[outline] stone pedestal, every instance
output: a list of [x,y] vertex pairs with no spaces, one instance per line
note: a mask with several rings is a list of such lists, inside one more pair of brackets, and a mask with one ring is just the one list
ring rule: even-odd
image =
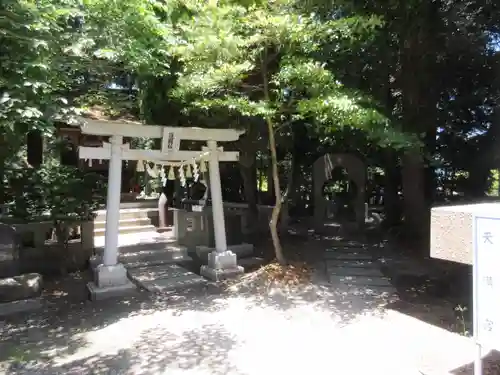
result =
[[500,210],[500,202],[493,202],[491,203],[483,203],[460,205],[454,205],[431,208],[430,256],[435,258],[464,264],[473,265],[473,223],[475,215],[496,215]]
[[214,250],[208,256],[208,265],[203,265],[200,270],[200,274],[205,277],[211,280],[218,281],[238,276],[244,272],[243,267],[237,265],[237,258],[236,254],[229,250],[222,252],[218,252]]
[[92,250],[94,247],[94,222],[92,221],[85,221],[81,223],[81,239],[82,247],[87,250],[87,249]]
[[6,277],[10,277],[18,275],[20,270],[19,263],[19,251],[18,239],[16,229],[8,225],[0,223],[0,278]]
[[[232,245],[228,246],[228,251],[233,252],[241,261],[241,258],[251,257],[254,253],[254,248],[253,244],[243,243],[238,245]],[[207,263],[209,255],[215,250],[212,246],[212,248],[205,246],[196,246],[196,255],[203,263]]]
[[95,275],[95,272],[98,266],[103,263],[102,260],[102,256],[100,255],[94,255],[90,258],[89,263],[90,269],[91,269],[94,275]]
[[134,284],[127,278],[127,271],[123,264],[118,263],[117,265],[107,266],[103,264],[99,264],[94,271],[94,281],[87,284],[91,300],[97,300],[119,296],[126,294],[136,289]]
[[42,276],[35,273],[25,274],[10,278],[0,279],[0,316],[4,316],[20,312],[30,311],[42,307],[41,297],[42,291]]

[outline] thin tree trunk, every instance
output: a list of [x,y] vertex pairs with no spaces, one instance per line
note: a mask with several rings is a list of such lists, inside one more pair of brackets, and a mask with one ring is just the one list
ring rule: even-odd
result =
[[277,156],[273,125],[272,120],[268,118],[267,121],[269,133],[269,143],[271,152],[273,179],[274,184],[275,204],[272,211],[270,226],[271,235],[277,259],[280,264],[286,265],[286,260],[284,256],[277,228],[277,225],[281,209],[281,194],[278,170]]
[[270,151],[269,158],[269,163],[267,167],[267,173],[266,177],[267,181],[267,192],[269,203],[269,205],[273,205],[275,200],[273,174],[273,169],[271,152]]
[[294,179],[295,175],[294,171],[296,162],[295,161],[296,157],[294,152],[292,152],[291,155],[290,167],[288,172],[287,181],[287,186],[284,194],[282,199],[283,203],[280,222],[280,230],[284,231],[287,227],[289,222],[289,211],[290,195],[294,187]]
[[[273,120],[267,115],[266,122],[268,127],[269,139],[269,144],[271,156],[272,174],[272,178],[274,187],[275,203],[272,212],[270,226],[271,235],[277,261],[282,265],[286,265],[286,259],[283,252],[277,228],[278,220],[280,215],[281,205],[281,193],[277,157],[276,145]],[[270,102],[267,71],[267,52],[265,49],[264,52],[265,56],[262,62],[262,71],[264,96],[266,103]]]

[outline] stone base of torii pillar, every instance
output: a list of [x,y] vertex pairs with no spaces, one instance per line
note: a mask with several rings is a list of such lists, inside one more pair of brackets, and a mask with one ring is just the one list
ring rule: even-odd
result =
[[211,280],[215,281],[219,281],[235,277],[244,273],[244,268],[237,265],[237,255],[233,252],[229,250],[222,252],[215,250],[208,254],[208,265],[201,266],[200,273],[203,276]]
[[123,264],[118,263],[112,266],[108,266],[101,264],[94,268],[94,281],[87,284],[87,288],[89,292],[91,300],[98,300],[120,296],[136,291],[136,286],[127,278],[127,271]]

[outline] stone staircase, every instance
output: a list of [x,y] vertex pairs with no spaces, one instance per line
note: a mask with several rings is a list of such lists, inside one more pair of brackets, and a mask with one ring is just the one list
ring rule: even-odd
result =
[[[119,252],[118,261],[123,264],[128,268],[143,267],[167,264],[178,262],[191,261],[186,248],[166,239],[165,240],[157,239],[156,240],[137,242],[139,243],[119,244]],[[104,246],[95,248],[95,254],[99,256],[103,254]],[[120,236],[121,239],[126,236]]]
[[335,285],[343,285],[361,289],[373,293],[382,292],[390,294],[395,294],[395,288],[391,285],[391,281],[388,277],[384,276],[380,269],[380,265],[366,247],[362,244],[351,242],[343,242],[325,250],[325,262],[327,275],[331,283]]
[[[208,254],[211,249],[200,247],[194,251],[189,252],[187,248],[178,244],[173,237],[173,232],[158,233],[156,225],[158,221],[158,209],[156,200],[122,203],[120,211],[119,244],[119,252],[118,261],[126,267],[130,279],[140,287],[151,292],[165,292],[174,291],[188,287],[194,287],[207,284],[208,280],[199,275],[200,266],[207,263]],[[106,221],[106,210],[99,210],[94,221],[94,241],[96,260],[94,266],[98,264],[104,250],[105,227]],[[243,244],[228,247],[238,255],[238,264],[249,270],[257,268],[263,263],[262,259],[253,256],[253,246],[248,244]]]
[[[207,280],[191,271],[189,265],[193,264],[193,260],[189,255],[186,247],[178,245],[174,240],[171,233],[159,233],[155,232],[145,232],[124,234],[119,236],[119,252],[118,261],[126,267],[129,279],[141,288],[151,292],[167,292],[206,284]],[[95,248],[95,253],[98,257],[93,267],[99,263],[98,259],[104,253],[104,245]]]
[[[158,221],[158,215],[157,200],[145,200],[141,201],[126,203],[121,203],[120,213],[119,230],[120,235],[144,233],[152,233],[156,231],[156,225]],[[106,212],[105,208],[100,210],[96,211],[96,216],[94,220],[94,234],[95,242],[98,242],[103,239],[105,235],[106,216]]]

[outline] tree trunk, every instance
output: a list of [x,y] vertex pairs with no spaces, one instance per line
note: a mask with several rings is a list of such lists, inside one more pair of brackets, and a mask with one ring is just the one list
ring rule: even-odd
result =
[[497,196],[500,196],[500,169],[498,169],[496,170],[497,174],[497,193],[496,191]]
[[384,227],[390,228],[398,225],[401,221],[401,207],[399,194],[400,182],[400,169],[398,166],[398,158],[394,151],[389,149],[385,151],[386,153],[385,182],[384,186],[383,199],[385,215]]
[[469,175],[467,187],[467,198],[472,198],[476,199],[480,198],[484,198],[488,189],[489,178],[491,174],[490,163],[486,162],[482,163],[475,162],[473,167],[469,171]]
[[471,160],[471,164],[468,169],[469,173],[469,177],[467,183],[467,195],[473,198],[483,198],[488,189],[489,178],[493,169],[497,168],[500,160],[500,107],[495,109],[493,116],[493,121],[489,129],[480,142],[479,147],[479,155],[473,160]]
[[[0,134],[0,204],[4,204],[5,202],[6,196],[5,198],[6,193],[5,188],[5,171],[6,157],[4,150],[7,148],[4,142],[4,136]],[[0,212],[1,214],[1,209]]]
[[[286,259],[284,255],[279,236],[277,226],[281,208],[281,194],[277,156],[276,144],[274,130],[273,122],[271,118],[267,116],[266,121],[268,129],[270,154],[271,154],[272,178],[274,190],[275,203],[272,212],[270,224],[270,230],[273,244],[277,261],[282,265],[286,265]],[[263,57],[261,67],[263,82],[263,89],[265,102],[270,104],[270,96],[268,84],[267,61],[267,49],[264,49]]]
[[257,184],[256,161],[256,154],[243,151],[240,154],[240,164],[239,162],[240,171],[243,182],[243,186],[245,199],[248,204],[247,217],[247,223],[249,223],[249,227],[247,228],[251,234],[256,232],[258,219],[257,194]]
[[267,170],[267,193],[269,202],[267,203],[270,205],[274,205],[275,202],[274,202],[276,198],[274,193],[275,187],[274,188],[273,168],[272,161],[272,157],[270,154],[269,161],[269,162]]
[[285,231],[289,223],[289,210],[290,196],[292,192],[295,185],[295,180],[296,172],[295,174],[296,164],[296,156],[294,151],[291,155],[290,166],[287,178],[287,186],[284,194],[282,199],[283,203],[280,222],[280,230]]
[[402,175],[403,195],[405,231],[412,239],[416,240],[417,244],[422,244],[425,239],[428,232],[429,221],[428,208],[426,203],[424,186],[425,180],[425,169],[422,155],[420,149],[413,148],[409,150],[403,155],[402,162]]
[[277,228],[278,220],[280,215],[281,205],[281,193],[277,157],[276,146],[272,119],[268,119],[269,143],[271,154],[272,175],[274,188],[274,193],[275,203],[272,212],[270,226],[271,235],[277,260],[282,265],[286,265],[286,260],[284,256]]
[[[427,83],[436,79],[437,84],[436,74],[433,69],[437,67],[430,51],[436,51],[435,36],[426,28],[429,24],[415,24],[400,41],[401,63],[402,115],[403,131],[416,136],[436,128],[437,116],[436,108],[438,88],[429,91]],[[429,209],[426,198],[426,173],[424,159],[425,151],[416,145],[406,151],[402,158],[402,178],[405,233],[414,241],[416,246],[424,251],[428,250],[425,246],[429,240]],[[423,3],[414,9],[406,8],[409,12],[405,16],[409,19],[418,16],[424,17],[431,20],[437,13],[434,4]]]

